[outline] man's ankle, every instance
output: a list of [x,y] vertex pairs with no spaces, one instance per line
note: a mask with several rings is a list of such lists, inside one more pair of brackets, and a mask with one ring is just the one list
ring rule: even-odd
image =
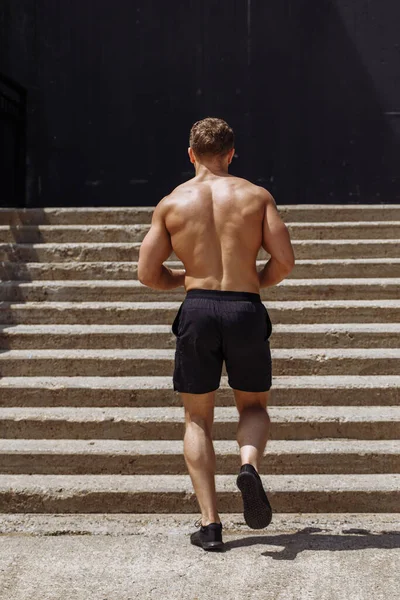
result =
[[219,518],[218,518],[214,520],[210,519],[202,519],[201,524],[203,527],[207,526],[212,523],[220,524],[221,522]]
[[245,462],[240,466],[244,467],[242,466],[248,465],[252,467],[258,472],[259,470],[256,464],[249,462]]

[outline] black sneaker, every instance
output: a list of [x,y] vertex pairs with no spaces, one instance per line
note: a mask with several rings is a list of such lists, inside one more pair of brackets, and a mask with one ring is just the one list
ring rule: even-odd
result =
[[244,518],[247,525],[253,529],[261,529],[267,527],[270,523],[272,519],[272,509],[263,487],[261,479],[256,469],[250,464],[246,464],[241,467],[240,472],[237,478],[237,485],[242,494],[244,510]]
[[[200,547],[207,551],[220,551],[224,549],[224,544],[222,540],[222,523],[211,523],[206,526],[201,526],[200,530],[190,535],[190,539],[192,544]],[[195,523],[195,527],[202,521],[200,520]]]

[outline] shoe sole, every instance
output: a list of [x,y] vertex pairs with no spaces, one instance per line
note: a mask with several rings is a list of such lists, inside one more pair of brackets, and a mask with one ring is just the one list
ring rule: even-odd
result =
[[242,494],[244,511],[244,518],[247,525],[253,529],[261,529],[267,527],[270,523],[272,519],[272,509],[267,499],[268,504],[266,504],[264,497],[265,492],[262,487],[262,484],[255,475],[248,472],[243,472],[238,475],[237,480],[237,485]]
[[217,542],[219,541],[212,542],[196,543],[192,541],[191,543],[196,546],[200,547],[207,551],[220,551],[224,549],[224,542]]

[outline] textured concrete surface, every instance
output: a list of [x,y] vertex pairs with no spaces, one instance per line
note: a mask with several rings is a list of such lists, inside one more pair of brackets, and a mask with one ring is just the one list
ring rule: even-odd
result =
[[[129,348],[133,349],[146,348],[162,349],[175,348],[176,339],[171,330],[171,325],[147,325],[135,324],[131,325],[81,324],[36,324],[20,324],[18,325],[0,325],[0,348],[11,349],[66,349],[71,348],[100,349],[115,348],[117,339],[119,349]],[[395,348],[400,346],[400,323],[332,324],[275,324],[270,341],[271,348],[322,348],[326,347],[353,348]]]
[[[137,279],[137,261],[116,261],[100,262],[55,262],[51,263],[29,262],[25,263],[11,262],[4,262],[0,264],[0,279],[5,280],[110,280],[128,280]],[[337,277],[352,278],[400,277],[400,258],[371,258],[345,259],[297,259],[294,269],[289,275],[288,279],[327,278],[333,278]],[[182,268],[182,262],[169,260],[164,263],[171,268]],[[258,270],[264,266],[265,260],[256,262]]]
[[[85,262],[98,261],[137,261],[141,242],[109,242],[105,243],[85,242],[78,243],[70,242],[68,243],[40,243],[36,244],[10,243],[0,243],[0,260],[14,262],[18,261],[29,262],[52,262],[75,261]],[[371,258],[400,257],[400,250],[398,239],[331,240],[293,240],[292,245],[297,259],[357,258],[363,258],[367,256]],[[270,256],[262,248],[257,256],[260,261]],[[179,260],[173,252],[169,258],[173,260]]]
[[[97,262],[55,262],[51,263],[29,262],[24,263],[12,262],[1,262],[0,267],[0,276],[2,280],[16,280],[20,281],[39,280],[128,280],[137,279],[137,262],[102,261]],[[389,258],[361,259],[344,259],[298,260],[293,271],[289,274],[288,279],[327,278],[342,277],[346,278],[359,277],[357,278],[400,277],[400,258]],[[166,265],[171,268],[182,268],[183,264],[178,261],[165,261]],[[264,266],[265,260],[256,262],[258,270]]]
[[[4,432],[0,447],[3,470],[0,480],[0,509],[10,512],[189,512],[198,508],[182,456],[182,400],[171,390],[175,339],[169,328],[184,297],[184,288],[167,292],[149,290],[135,279],[140,244],[149,227],[153,207],[69,208],[0,211],[0,279],[0,322],[4,325],[0,353],[0,427]],[[279,285],[261,292],[275,328],[272,340],[274,378],[269,405],[283,410],[275,425],[276,436],[268,445],[264,473],[274,509],[285,512],[397,511],[400,503],[398,420],[399,397],[400,249],[400,206],[300,206],[278,207],[291,232],[297,263],[292,275]],[[240,497],[232,477],[238,466],[238,449],[234,437],[237,420],[226,412],[216,424],[217,486],[220,509],[231,513],[240,509]],[[232,392],[223,380],[216,407],[233,406]],[[132,419],[109,411],[125,408],[159,409]],[[269,256],[264,250],[259,250],[259,267]],[[180,406],[179,420],[169,409]],[[171,254],[169,265],[178,266],[175,254]],[[312,414],[314,407],[331,411]],[[352,406],[360,411],[345,414]],[[29,327],[12,327],[20,323]]]
[[[18,323],[29,324],[74,324],[78,323],[89,324],[145,324],[150,322],[154,324],[171,324],[177,313],[181,302],[157,302],[150,300],[146,302],[55,302],[29,302],[23,303],[0,301],[0,316],[2,324],[14,324]],[[264,302],[273,323],[290,324],[335,323],[400,323],[400,300],[380,300],[306,300],[298,301]]]
[[[118,224],[141,224],[150,223],[154,207],[125,207],[112,206],[108,207],[78,207],[49,207],[26,209],[0,208],[0,224],[11,224],[15,225],[28,224]],[[305,204],[303,205],[278,205],[279,212],[285,221],[305,222],[372,221],[400,221],[400,204],[352,205],[331,205]]]
[[[0,454],[3,473],[45,473],[56,474],[113,473],[134,475],[139,474],[181,474],[187,472],[182,453],[184,444],[180,440],[52,440],[2,439],[0,443]],[[261,472],[265,474],[338,473],[400,473],[400,440],[323,440],[270,441]],[[236,473],[239,462],[239,451],[236,442],[227,440],[219,440],[214,442],[217,459],[217,474]]]
[[[150,223],[154,207],[79,207],[78,211],[76,207],[44,207],[29,209],[0,208],[0,223],[15,225],[28,224],[89,224],[106,223],[110,222],[114,224]],[[395,219],[394,215],[400,212],[394,211],[390,205],[379,207],[379,214],[386,215],[388,219]],[[355,210],[348,213],[361,215],[360,211]],[[373,212],[377,215],[377,210]]]
[[[20,225],[12,228],[7,225],[0,225],[0,243],[7,243],[20,242],[27,243],[58,243],[81,242],[105,243],[112,242],[141,242],[149,229],[150,224],[104,224],[42,225]],[[376,238],[383,239],[392,239],[400,235],[400,221],[381,221],[371,222],[365,221],[363,222],[288,223],[288,228],[292,239],[372,239]]]
[[[169,406],[145,407],[53,407],[7,407],[3,406],[0,413],[0,439],[108,439],[131,440],[183,440],[184,430],[184,407]],[[347,438],[371,440],[400,439],[400,406],[342,406],[338,407],[328,406],[279,407],[271,406],[269,410],[271,425],[269,433],[269,439],[303,440],[321,438]],[[218,407],[214,411],[213,439],[235,440],[238,423],[238,411],[234,406]]]
[[79,515],[0,515],[0,600],[118,600],[151,600],[207,600],[217,598],[224,600],[383,600],[400,598],[400,573],[398,566],[400,555],[400,527],[398,515],[353,514],[319,515],[276,515],[267,530],[253,531],[244,526],[242,515],[221,515],[225,553],[208,553],[190,544],[189,535],[198,528],[193,525],[199,514],[179,516],[167,515]]
[[[152,376],[169,375],[173,373],[175,350],[166,349],[38,349],[36,350],[11,350],[0,354],[0,375],[9,377],[18,376],[78,375],[83,376]],[[399,374],[400,348],[344,348],[313,348],[311,349],[272,349],[271,353],[275,376],[302,375],[395,375]],[[226,375],[225,363],[221,372]]]
[[[187,469],[183,455],[183,440],[128,440],[26,439],[0,439],[0,459],[2,473],[21,474],[25,473],[74,474],[122,474],[126,475],[149,474],[187,474]],[[281,475],[314,473],[337,474],[400,473],[400,440],[348,440],[344,439],[330,440],[271,440],[268,444],[264,459],[260,469],[260,473]],[[231,440],[216,440],[214,444],[216,456],[216,473],[221,474],[236,474],[240,463],[238,442]]]
[[[77,323],[90,324],[143,324],[147,323],[172,324],[181,302],[43,302],[0,302],[0,315],[2,324],[44,324],[48,323],[59,324]],[[400,323],[400,300],[304,300],[302,301],[264,302],[273,323],[369,323],[373,322],[386,323]]]
[[[98,376],[94,377],[68,376],[0,377],[0,406],[74,406],[78,407],[91,406],[104,407],[145,406],[149,407],[166,406],[181,406],[182,402],[179,394],[173,391],[171,383],[171,375],[148,377],[112,377]],[[343,406],[349,405],[360,406],[400,406],[400,376],[378,375],[283,376],[279,377],[274,375],[269,397],[269,406]],[[216,406],[233,406],[234,402],[232,389],[228,386],[226,376],[223,376],[216,394]]]
[[[127,301],[131,300],[142,301],[150,300],[157,301],[184,300],[185,294],[183,287],[172,290],[150,290],[138,281],[133,280],[51,280],[31,281],[27,282],[11,281],[3,282],[0,289],[0,301],[22,301],[32,302],[55,301],[95,301],[100,297],[105,301]],[[260,290],[261,297],[264,301],[317,300],[352,300],[362,298],[367,299],[399,299],[400,278],[387,277],[373,278],[289,279],[284,280],[276,286]]]
[[[0,475],[0,512],[67,513],[125,512],[132,513],[183,513],[194,512],[198,506],[189,475],[148,475],[86,474],[78,475],[14,475],[8,474]],[[358,512],[400,512],[400,474],[375,474],[351,474],[263,475],[262,479],[274,511],[281,512],[352,512],[356,506]],[[242,508],[242,499],[236,484],[236,474],[215,476],[218,508],[222,512],[239,512]]]

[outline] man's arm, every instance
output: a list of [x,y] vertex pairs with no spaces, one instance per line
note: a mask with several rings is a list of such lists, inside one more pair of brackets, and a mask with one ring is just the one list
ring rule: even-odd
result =
[[263,190],[266,202],[263,224],[263,230],[262,247],[272,256],[262,270],[258,273],[260,282],[260,288],[270,287],[275,285],[284,279],[293,269],[295,263],[295,259],[288,229],[280,216],[276,206],[275,200],[267,190]]
[[163,199],[156,207],[153,213],[151,226],[142,243],[140,248],[138,264],[138,278],[141,283],[151,288],[165,290],[173,289],[184,285],[185,275],[185,269],[171,269],[163,265],[163,262],[168,259],[173,249],[171,243],[170,235],[165,224],[165,203]]

